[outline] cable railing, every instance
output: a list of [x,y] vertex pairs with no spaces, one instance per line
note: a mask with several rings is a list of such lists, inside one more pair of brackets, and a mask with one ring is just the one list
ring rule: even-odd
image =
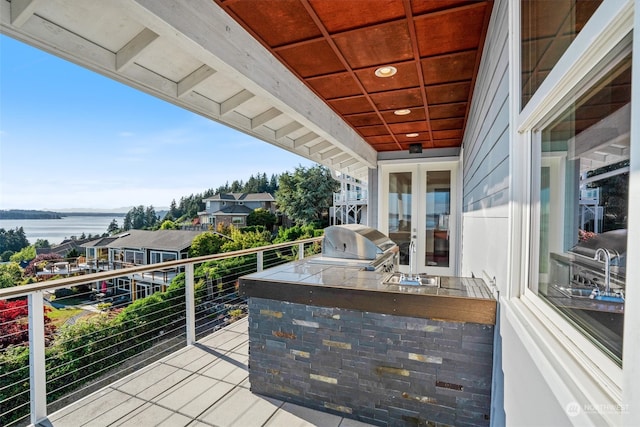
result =
[[[149,265],[75,276],[0,289],[0,426],[15,426],[37,424],[46,419],[47,415],[148,365],[246,316],[248,303],[238,294],[238,279],[242,276],[319,252],[320,237],[256,248]],[[165,282],[156,280],[144,282],[145,275],[160,269],[180,271]],[[109,297],[96,299],[96,290],[103,291],[106,283]]]

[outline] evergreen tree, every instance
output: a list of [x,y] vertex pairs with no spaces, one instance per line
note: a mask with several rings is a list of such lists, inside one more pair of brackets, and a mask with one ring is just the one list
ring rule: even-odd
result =
[[119,228],[117,220],[114,218],[109,225],[107,229],[107,233],[110,235],[116,234],[119,230]]
[[333,201],[333,193],[339,190],[339,183],[332,177],[329,169],[320,165],[309,168],[298,166],[293,174],[285,173],[280,176],[279,187],[275,198],[280,210],[298,225],[306,225],[314,223],[321,224],[326,222],[325,215]]

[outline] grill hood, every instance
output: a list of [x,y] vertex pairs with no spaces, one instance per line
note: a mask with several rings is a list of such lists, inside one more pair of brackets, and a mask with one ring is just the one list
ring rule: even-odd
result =
[[323,256],[347,259],[366,260],[374,260],[390,249],[397,245],[387,236],[376,229],[358,224],[346,224],[327,227],[324,232],[324,237],[322,247],[322,252]]

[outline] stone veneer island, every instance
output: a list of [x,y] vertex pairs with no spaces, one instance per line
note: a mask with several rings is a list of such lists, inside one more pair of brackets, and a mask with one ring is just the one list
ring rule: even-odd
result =
[[243,277],[240,281],[240,294],[249,297],[249,378],[253,392],[378,425],[434,425],[489,425],[496,301],[482,279],[442,277],[440,287],[383,285],[386,273],[362,270],[356,267],[319,264],[308,259],[287,264]]

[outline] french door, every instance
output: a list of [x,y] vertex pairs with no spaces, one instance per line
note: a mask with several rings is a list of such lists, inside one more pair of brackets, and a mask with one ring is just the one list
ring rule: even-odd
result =
[[[381,166],[382,176],[380,202],[380,229],[400,246],[400,270],[406,272],[410,271],[438,275],[455,275],[457,263],[458,209],[457,162],[435,162],[416,164],[393,164]],[[413,257],[409,255],[414,241]]]

